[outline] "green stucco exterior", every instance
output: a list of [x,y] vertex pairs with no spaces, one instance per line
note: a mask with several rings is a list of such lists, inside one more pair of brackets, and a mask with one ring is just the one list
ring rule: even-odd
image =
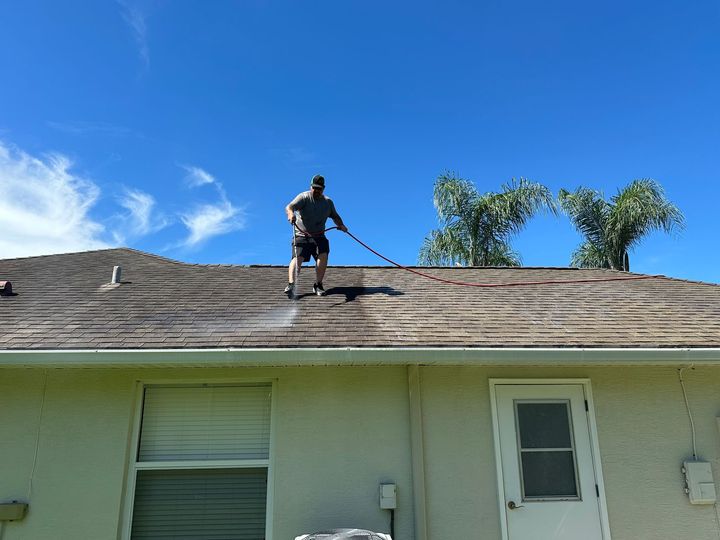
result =
[[[271,515],[273,540],[292,539],[297,534],[327,527],[358,526],[387,532],[390,515],[377,506],[378,483],[392,481],[398,485],[396,540],[415,539],[410,408],[407,365],[388,366],[212,368],[0,368],[0,501],[28,500],[31,471],[35,462],[29,513],[23,521],[6,524],[3,540],[121,539],[125,531],[127,471],[132,454],[131,440],[140,383],[205,382],[268,380],[275,382],[271,460]],[[691,506],[684,492],[680,463],[692,453],[690,427],[677,374],[677,366],[527,367],[427,366],[419,368],[420,379],[428,539],[438,540],[467,539],[499,540],[501,535],[489,385],[489,378],[590,378],[592,387],[612,540],[717,540],[719,527],[713,506]],[[716,419],[720,414],[720,366],[704,365],[684,372],[688,396],[695,422],[699,455],[713,464],[716,479],[720,479],[720,441]]]

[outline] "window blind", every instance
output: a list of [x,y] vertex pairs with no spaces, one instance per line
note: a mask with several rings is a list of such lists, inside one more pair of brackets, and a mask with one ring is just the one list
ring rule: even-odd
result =
[[131,536],[132,540],[170,539],[177,540],[264,540],[265,528],[267,469],[235,469],[161,470],[140,470],[137,477]]
[[200,460],[267,459],[269,455],[271,385],[255,386],[160,387],[149,387],[145,389],[143,412],[138,458],[139,462]]

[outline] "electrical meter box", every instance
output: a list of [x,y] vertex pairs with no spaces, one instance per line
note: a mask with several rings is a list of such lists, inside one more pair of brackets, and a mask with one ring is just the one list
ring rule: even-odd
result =
[[715,486],[711,467],[710,463],[702,461],[684,461],[682,471],[684,473],[686,482],[686,488],[691,504],[714,504],[717,499]]
[[[9,503],[0,503],[0,522],[5,521],[11,521],[20,520],[24,517],[28,507],[28,503],[20,503],[16,501]],[[2,526],[0,523],[0,537],[2,532]]]
[[396,484],[380,484],[380,488],[379,492],[380,498],[380,509],[397,509],[397,499]]

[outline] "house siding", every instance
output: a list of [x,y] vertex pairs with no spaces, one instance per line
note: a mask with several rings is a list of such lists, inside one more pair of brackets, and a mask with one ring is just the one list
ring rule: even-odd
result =
[[[283,539],[329,527],[361,526],[380,531],[389,530],[389,513],[378,508],[378,487],[380,482],[395,481],[403,504],[396,514],[397,538],[412,538],[411,471],[406,368],[324,368],[123,370],[48,370],[37,459],[29,512],[24,521],[7,524],[4,540],[114,539],[122,529],[125,476],[131,454],[132,418],[136,411],[137,382],[276,380],[272,431],[275,435],[270,464],[274,480],[272,506],[273,538]],[[0,495],[0,500],[27,499],[29,475],[32,468],[45,375],[42,370],[4,369],[0,371],[0,417],[4,434],[0,441]]]
[[[692,506],[683,491],[682,461],[692,456],[691,432],[676,367],[540,368],[445,368],[425,367],[422,372],[429,535],[432,539],[463,538],[472,533],[478,538],[501,539],[500,521],[489,390],[489,378],[587,378],[591,381],[612,540],[665,540],[692,539],[716,540],[720,531],[713,506]],[[720,481],[718,426],[715,418],[720,415],[720,367],[700,367],[683,372],[696,429],[698,454],[713,465],[716,482]]]
[[[39,440],[29,513],[22,522],[6,524],[5,540],[115,539],[122,530],[127,467],[130,459],[133,416],[136,408],[138,382],[262,380],[275,380],[272,461],[272,505],[273,539],[281,540],[329,526],[358,525],[386,532],[390,516],[377,507],[378,483],[389,480],[398,483],[397,540],[413,539],[412,483],[407,370],[401,367],[340,367],[189,369],[0,369],[0,418],[3,428],[0,446],[0,500],[26,500],[36,445]],[[690,427],[675,367],[514,368],[502,367],[424,367],[420,369],[429,539],[438,540],[461,538],[501,539],[489,388],[489,378],[590,378],[592,386],[612,540],[679,539],[716,540],[719,527],[713,506],[691,506],[683,490],[680,462],[691,455]],[[720,444],[715,417],[720,414],[720,367],[698,367],[683,374],[696,427],[698,454],[712,463],[716,479],[720,479]],[[42,421],[37,428],[44,387]]]

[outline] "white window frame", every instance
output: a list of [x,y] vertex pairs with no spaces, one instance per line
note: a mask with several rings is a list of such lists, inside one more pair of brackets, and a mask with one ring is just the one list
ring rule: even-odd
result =
[[[121,513],[120,529],[118,537],[122,540],[130,540],[131,536],[137,472],[143,470],[164,470],[242,468],[267,468],[266,518],[265,539],[272,540],[273,529],[274,469],[275,425],[277,390],[277,379],[264,378],[236,379],[224,379],[204,379],[200,380],[178,379],[147,380],[137,382],[133,407],[131,433],[128,440],[125,491]],[[265,384],[270,385],[271,397],[269,454],[268,459],[222,460],[195,460],[148,462],[137,462],[143,415],[143,403],[145,390],[149,387],[175,387],[182,386],[191,387],[214,386],[243,386]]]
[[[513,399],[513,405],[514,413],[518,463],[518,467],[521,486],[521,493],[522,501],[582,501],[583,498],[579,481],[579,475],[577,453],[573,423],[572,411],[570,405],[570,400],[560,399]],[[577,495],[573,496],[527,496],[525,489],[525,477],[522,460],[523,452],[528,453],[536,451],[535,449],[523,449],[522,446],[518,407],[519,404],[537,404],[544,403],[564,404],[566,408],[568,423],[570,440],[570,446],[561,448],[543,448],[539,451],[568,451],[572,452],[575,489]]]

